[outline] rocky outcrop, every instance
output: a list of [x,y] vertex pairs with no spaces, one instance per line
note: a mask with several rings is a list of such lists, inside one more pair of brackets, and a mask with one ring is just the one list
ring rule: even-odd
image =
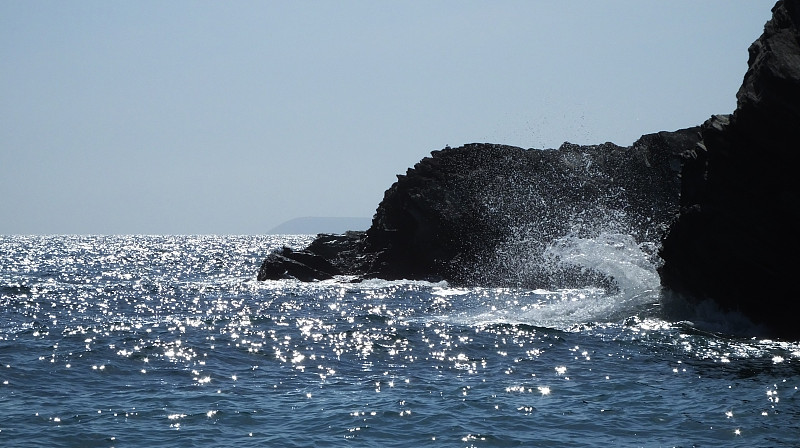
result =
[[556,150],[528,150],[504,145],[474,144],[435,151],[412,168],[387,190],[367,232],[342,235],[320,235],[307,249],[295,251],[285,248],[269,256],[262,265],[258,279],[295,278],[303,280],[332,278],[338,274],[364,278],[445,280],[457,285],[479,285],[545,287],[569,287],[601,284],[613,289],[613,280],[582,268],[554,265],[544,254],[549,243],[564,235],[593,236],[602,231],[616,231],[633,235],[639,241],[659,241],[678,209],[680,183],[678,176],[682,154],[691,150],[698,141],[697,127],[674,132],[663,132],[644,136],[630,147],[622,147],[609,143],[587,147],[566,143]]
[[799,295],[795,277],[800,267],[797,234],[800,217],[800,190],[797,173],[800,145],[800,1],[778,1],[773,10],[773,18],[766,24],[763,35],[749,48],[749,68],[737,96],[737,108],[731,116],[714,116],[701,127],[702,140],[690,154],[684,165],[680,215],[663,243],[662,256],[665,262],[661,270],[662,284],[668,289],[696,300],[711,299],[726,310],[738,311],[783,336],[800,336],[794,305]]
[[778,1],[761,37],[750,47],[749,68],[737,96],[737,108],[732,115],[712,116],[702,127],[646,135],[628,148],[610,144],[580,146],[566,143],[556,150],[530,150],[494,144],[474,144],[436,151],[416,165],[387,190],[368,231],[343,235],[321,235],[307,248],[298,252],[285,248],[267,257],[257,278],[325,279],[340,275],[394,279],[444,279],[456,285],[518,286],[551,288],[601,284],[613,289],[613,279],[591,270],[555,263],[548,256],[548,246],[566,236],[591,237],[609,231],[632,235],[637,243],[662,241],[660,277],[667,292],[698,302],[709,298],[726,310],[741,312],[781,336],[800,337],[794,305],[798,295],[795,276],[800,267],[797,232],[800,215],[800,187],[797,180],[800,121],[800,0]]
[[340,235],[321,234],[306,248],[299,251],[284,247],[268,255],[262,264],[257,277],[261,281],[265,280],[294,279],[304,281],[325,280],[341,275],[358,275],[363,274],[370,263],[363,251],[365,232],[358,232],[350,231]]

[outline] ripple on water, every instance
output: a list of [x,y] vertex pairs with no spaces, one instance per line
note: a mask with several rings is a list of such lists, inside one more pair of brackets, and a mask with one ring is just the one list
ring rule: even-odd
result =
[[[367,281],[360,283],[257,282],[252,279],[264,254],[282,244],[302,244],[308,240],[271,237],[2,237],[0,286],[0,444],[26,439],[31,445],[138,446],[172,446],[179,440],[201,446],[340,445],[348,442],[374,446],[444,444],[457,446],[638,444],[679,445],[688,443],[737,445],[792,444],[799,432],[800,347],[797,343],[723,337],[659,318],[651,307],[619,305],[598,291],[558,291],[475,288],[454,289],[443,283]],[[546,320],[547,313],[570,318]]]

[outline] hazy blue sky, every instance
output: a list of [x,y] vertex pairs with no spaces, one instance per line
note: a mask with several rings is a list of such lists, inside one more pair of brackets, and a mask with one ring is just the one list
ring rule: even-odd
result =
[[435,149],[473,142],[491,142],[538,148],[559,146],[562,142],[631,144],[641,134],[698,125],[712,114],[732,112],[746,66],[748,48],[770,16],[773,0],[375,1],[2,1],[0,12],[0,234],[85,233],[263,233],[283,221],[300,216],[370,216],[395,177]]

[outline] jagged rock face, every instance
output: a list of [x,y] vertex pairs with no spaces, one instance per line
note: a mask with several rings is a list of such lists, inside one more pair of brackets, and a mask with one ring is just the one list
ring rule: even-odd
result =
[[[644,136],[629,148],[610,144],[583,146],[566,143],[556,150],[531,150],[495,144],[475,144],[435,151],[412,168],[387,190],[367,234],[353,234],[348,237],[322,235],[304,251],[283,250],[266,259],[259,275],[259,279],[288,277],[321,279],[340,274],[389,279],[443,279],[458,285],[524,286],[529,287],[568,287],[594,285],[612,286],[613,281],[597,273],[568,267],[544,267],[543,252],[552,241],[569,234],[591,237],[613,225],[616,231],[633,235],[637,241],[659,241],[677,212],[680,184],[678,176],[681,154],[692,149],[698,140],[696,127],[671,133],[663,132]],[[336,250],[322,250],[332,244],[340,247]]]
[[790,310],[797,297],[798,245],[797,231],[800,218],[800,188],[798,184],[798,153],[800,143],[800,1],[778,1],[773,10],[773,18],[766,24],[763,35],[749,48],[749,68],[737,96],[737,108],[733,116],[714,116],[702,126],[702,142],[684,164],[680,215],[663,244],[662,255],[665,263],[661,270],[662,284],[666,287],[697,299],[711,298],[725,309],[739,311],[774,330],[777,335],[799,336],[800,328]]

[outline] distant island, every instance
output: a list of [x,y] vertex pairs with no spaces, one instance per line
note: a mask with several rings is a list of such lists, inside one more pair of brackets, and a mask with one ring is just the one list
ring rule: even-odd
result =
[[348,230],[365,230],[369,228],[371,224],[371,218],[359,217],[300,217],[286,221],[271,229],[266,233],[273,234],[308,234],[331,233],[338,234],[343,233]]

